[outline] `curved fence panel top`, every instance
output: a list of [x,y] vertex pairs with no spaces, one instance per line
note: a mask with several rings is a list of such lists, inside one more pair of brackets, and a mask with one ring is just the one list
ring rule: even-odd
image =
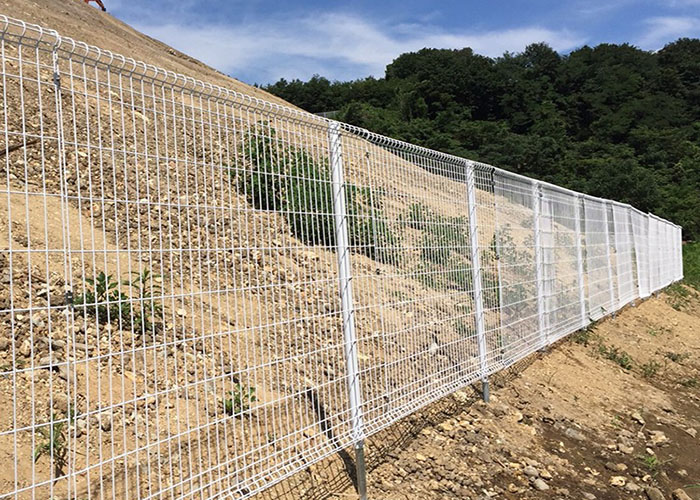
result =
[[65,38],[53,31],[0,16],[0,162],[0,437],[0,498],[178,498],[249,497],[455,390],[480,380],[630,302],[682,278],[680,227],[622,204],[587,196],[486,165],[411,145],[291,108],[274,105]]

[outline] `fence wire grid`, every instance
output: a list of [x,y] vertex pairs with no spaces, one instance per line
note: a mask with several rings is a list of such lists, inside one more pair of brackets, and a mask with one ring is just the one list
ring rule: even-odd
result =
[[0,498],[247,498],[459,388],[478,381],[637,299],[682,278],[681,227],[623,204],[588,196],[486,165],[411,145],[344,124],[249,97],[66,38],[51,30],[0,16],[2,178],[0,217]]

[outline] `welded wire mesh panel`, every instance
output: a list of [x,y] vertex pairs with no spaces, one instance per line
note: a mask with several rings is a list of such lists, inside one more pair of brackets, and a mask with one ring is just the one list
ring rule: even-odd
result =
[[98,49],[63,43],[57,54],[61,80],[52,78],[51,55],[3,39],[3,144],[19,148],[6,155],[2,210],[3,267],[5,271],[2,336],[13,340],[2,356],[0,446],[12,451],[10,478],[0,483],[0,496],[119,498],[245,496],[349,443],[348,408],[328,159],[328,122],[279,112],[195,82],[101,53]]
[[682,276],[680,229],[661,219],[463,159],[414,146],[295,110],[267,103],[79,43],[43,29],[0,17],[0,155],[5,169],[0,186],[0,456],[7,456],[0,479],[0,498],[246,498],[429,403],[510,364],[637,297],[646,295]]
[[638,289],[637,296],[642,297],[647,297],[650,293],[649,268],[649,227],[648,216],[637,210],[633,209],[631,213],[635,260],[637,272],[637,283]]
[[475,314],[465,162],[455,162],[408,145],[347,129],[342,135],[343,161],[347,193],[356,329],[358,341],[358,360],[363,397],[362,412],[366,432],[370,433],[478,377],[479,361],[475,325]]
[[56,435],[56,442],[63,444],[67,439],[69,401],[67,395],[69,375],[65,354],[67,328],[66,313],[66,293],[67,238],[63,230],[65,214],[62,202],[64,185],[59,166],[60,151],[52,57],[49,44],[54,38],[48,35],[43,43],[39,32],[19,43],[20,30],[0,36],[0,159],[3,169],[0,186],[0,347],[0,462],[3,468],[0,477],[0,497],[13,494],[20,498],[50,498],[55,490],[53,483],[54,472],[66,469],[69,458],[65,446],[47,447],[52,435]]
[[551,341],[578,329],[581,325],[581,298],[578,265],[579,252],[577,238],[578,197],[571,193],[546,186],[543,190],[543,199],[545,208],[542,212],[546,222],[542,224],[545,289],[544,287],[548,333]]
[[585,197],[584,204],[585,249],[586,253],[585,264],[588,306],[589,315],[591,319],[597,319],[613,311],[614,303],[611,291],[611,271],[609,258],[610,250],[608,241],[609,237],[605,203],[601,200]]
[[619,288],[617,266],[618,268],[618,257],[616,249],[616,242],[614,218],[613,207],[613,203],[605,200],[605,216],[607,227],[607,240],[608,254],[607,258],[609,265],[609,277],[611,300],[610,298],[611,307],[611,311],[617,310],[619,306]]
[[636,297],[638,292],[635,279],[633,244],[633,235],[628,213],[629,207],[615,203],[612,203],[612,214],[614,233],[615,254],[618,307],[622,307]]
[[497,171],[494,176],[494,188],[497,206],[496,216],[498,231],[497,235],[500,275],[500,333],[502,348],[501,361],[506,365],[515,362],[541,346],[542,338],[538,313],[538,295],[535,245],[535,214],[534,210],[535,198],[532,182],[526,179],[509,175],[505,172]]
[[649,273],[650,291],[658,290],[662,283],[661,266],[661,261],[663,257],[662,250],[662,245],[661,224],[653,215],[649,215],[648,221],[649,225],[648,246],[649,244]]

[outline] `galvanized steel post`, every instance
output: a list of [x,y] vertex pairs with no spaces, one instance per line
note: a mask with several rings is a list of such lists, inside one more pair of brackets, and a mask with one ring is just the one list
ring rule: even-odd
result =
[[347,224],[347,215],[341,139],[339,122],[331,122],[329,129],[329,151],[332,180],[334,217],[339,275],[339,284],[342,313],[344,350],[347,372],[347,381],[350,409],[351,433],[355,449],[356,458],[357,490],[361,500],[365,500],[367,496],[366,489],[366,476],[364,456],[364,435],[362,413],[362,407],[357,349],[357,340],[354,321],[354,311],[352,287],[352,272],[350,262],[350,251]]
[[476,189],[473,165],[467,161],[466,166],[467,200],[468,205],[470,240],[470,252],[472,273],[473,291],[475,306],[475,319],[482,385],[482,396],[484,401],[489,402],[489,395],[488,372],[484,314],[481,266],[479,251],[478,236]]

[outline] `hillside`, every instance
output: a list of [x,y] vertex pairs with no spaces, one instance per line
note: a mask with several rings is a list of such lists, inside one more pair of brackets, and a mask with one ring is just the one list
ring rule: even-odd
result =
[[[63,44],[54,55],[51,37],[37,42],[38,32],[11,22],[3,34],[1,144],[4,175],[0,206],[0,464],[0,498],[213,498],[226,494],[245,498],[342,450],[353,441],[348,395],[336,243],[328,121],[288,108],[271,112],[271,105],[125,62],[80,44]],[[543,336],[565,334],[581,321],[575,245],[578,197],[544,185],[541,195],[558,209],[541,216],[551,286],[547,332],[537,335],[533,183],[497,173],[485,165],[473,166],[478,234],[470,233],[463,161],[346,127],[338,131],[341,139],[358,355],[366,433],[374,433],[480,377],[480,364],[476,334],[471,235],[479,238],[484,284],[486,347],[490,369],[511,365],[536,349]],[[2,3],[3,13],[59,29],[62,34],[245,93],[265,97],[264,93],[220,74],[76,0]],[[604,242],[611,228],[601,200],[587,199],[590,313],[597,317],[615,306],[600,255],[611,254],[610,262],[629,261],[630,253]],[[659,277],[668,280],[670,267],[658,265]],[[496,225],[502,235],[501,254],[496,252]]]
[[685,240],[700,239],[700,44],[700,39],[680,39],[656,52],[647,52],[629,45],[602,44],[578,49],[562,56],[544,44],[532,44],[521,53],[510,53],[494,59],[482,56],[467,48],[456,50],[426,48],[414,53],[396,54],[396,59],[386,67],[385,78],[370,78],[347,82],[332,82],[320,75],[306,82],[280,80],[265,89],[311,112],[337,111],[336,118],[388,136],[487,163],[593,195],[629,203],[642,210],[656,213],[684,227]]
[[[700,292],[684,285],[674,285],[658,296],[624,309],[616,318],[604,320],[497,375],[490,405],[481,402],[477,388],[459,391],[368,440],[369,496],[384,500],[435,499],[580,500],[699,500],[700,496]],[[282,497],[345,500],[357,498],[342,459],[335,458],[309,470],[308,475],[274,489],[265,499]]]
[[264,91],[225,75],[201,62],[138,31],[116,18],[80,0],[0,0],[0,13],[35,24],[57,30],[63,35],[139,60],[176,72],[192,76],[210,83],[275,102],[286,104],[286,102]]

